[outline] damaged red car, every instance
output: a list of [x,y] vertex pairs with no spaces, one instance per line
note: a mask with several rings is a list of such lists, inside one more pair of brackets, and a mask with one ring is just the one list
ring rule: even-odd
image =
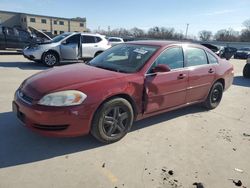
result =
[[109,49],[98,56],[86,64],[76,64],[53,68],[36,74],[25,80],[16,91],[13,103],[13,110],[21,121],[29,128],[44,135],[51,136],[55,136],[70,137],[84,135],[90,133],[99,140],[106,143],[118,141],[128,133],[134,121],[179,108],[194,104],[201,103],[209,109],[214,109],[219,105],[224,91],[229,88],[233,80],[233,67],[228,61],[220,59],[210,50],[200,45],[189,43],[185,43],[165,41],[139,41],[120,44]]

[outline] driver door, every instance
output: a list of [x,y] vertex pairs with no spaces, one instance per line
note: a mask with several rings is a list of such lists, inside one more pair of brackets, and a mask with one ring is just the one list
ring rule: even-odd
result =
[[81,58],[82,57],[81,46],[81,34],[76,34],[68,38],[61,43],[60,48],[61,58],[64,60],[77,60]]
[[171,70],[169,72],[155,73],[151,73],[150,70],[145,79],[146,100],[146,104],[145,113],[147,114],[152,113],[164,110],[173,107],[182,105],[186,103],[186,92],[188,84],[188,70],[184,68],[184,59],[182,47],[172,47],[165,50],[156,60],[151,69],[160,64],[164,64],[168,66]]

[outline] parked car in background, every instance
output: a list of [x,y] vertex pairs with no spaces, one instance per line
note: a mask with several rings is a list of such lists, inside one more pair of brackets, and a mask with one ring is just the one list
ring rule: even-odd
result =
[[109,37],[108,39],[109,43],[113,46],[119,44],[124,43],[124,40],[122,38],[116,37]]
[[29,27],[29,31],[18,28],[0,27],[0,49],[13,48],[18,49],[22,49],[32,43],[42,42],[44,41],[51,40],[51,38],[47,35],[31,27]]
[[210,49],[211,50],[220,57],[223,58],[227,59],[225,60],[230,60],[234,55],[236,53],[237,49],[233,47],[229,47],[219,46],[207,43],[202,43],[200,44]]
[[250,56],[249,54],[247,60],[246,64],[243,69],[243,76],[246,78],[250,78]]
[[50,67],[54,66],[62,62],[73,62],[84,59],[91,59],[112,46],[109,43],[103,35],[74,32],[68,32],[57,36],[49,41],[37,43],[31,45],[24,49],[23,52],[24,57],[37,62],[41,62]]
[[237,59],[247,59],[248,57],[249,54],[250,56],[250,48],[242,48],[238,50],[237,51],[234,55],[234,58]]
[[172,110],[193,104],[202,103],[207,109],[213,109],[218,106],[223,96],[223,92],[231,86],[233,79],[233,67],[229,62],[218,57],[210,50],[200,45],[188,43],[183,43],[171,41],[136,41],[122,44],[112,47],[96,57],[86,64],[79,64],[69,65],[47,70],[36,74],[25,80],[16,91],[13,103],[13,110],[21,121],[25,123],[28,128],[45,135],[54,136],[78,136],[90,133],[99,140],[105,143],[111,143],[119,140],[125,136],[129,131],[134,121]]

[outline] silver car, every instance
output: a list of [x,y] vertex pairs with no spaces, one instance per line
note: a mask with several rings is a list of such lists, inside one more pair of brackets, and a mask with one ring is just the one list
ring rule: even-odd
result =
[[67,32],[69,33],[64,33],[48,41],[43,42],[34,44],[32,44],[24,49],[23,52],[24,57],[37,62],[41,62],[46,65],[51,67],[60,63],[61,62],[76,62],[79,60],[89,59],[94,57],[111,47],[104,35],[73,32]]

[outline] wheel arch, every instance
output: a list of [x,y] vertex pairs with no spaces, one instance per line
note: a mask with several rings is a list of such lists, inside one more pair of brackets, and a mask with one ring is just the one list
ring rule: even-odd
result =
[[118,94],[107,97],[101,104],[99,104],[94,113],[92,117],[91,123],[91,127],[93,122],[93,121],[96,115],[96,114],[101,107],[102,105],[111,100],[117,98],[121,98],[127,100],[131,105],[133,110],[134,116],[134,118],[135,120],[138,114],[138,108],[137,108],[135,100],[129,95],[124,93],[120,93],[122,94]]
[[222,78],[217,79],[214,83],[219,82],[223,85],[223,91],[225,88],[225,80]]
[[44,51],[41,57],[41,60],[43,60],[44,55],[49,52],[53,53],[57,56],[58,60],[59,61],[60,61],[60,57],[59,53],[55,50],[51,49]]
[[104,51],[102,50],[97,51],[94,55],[94,57],[95,57]]

